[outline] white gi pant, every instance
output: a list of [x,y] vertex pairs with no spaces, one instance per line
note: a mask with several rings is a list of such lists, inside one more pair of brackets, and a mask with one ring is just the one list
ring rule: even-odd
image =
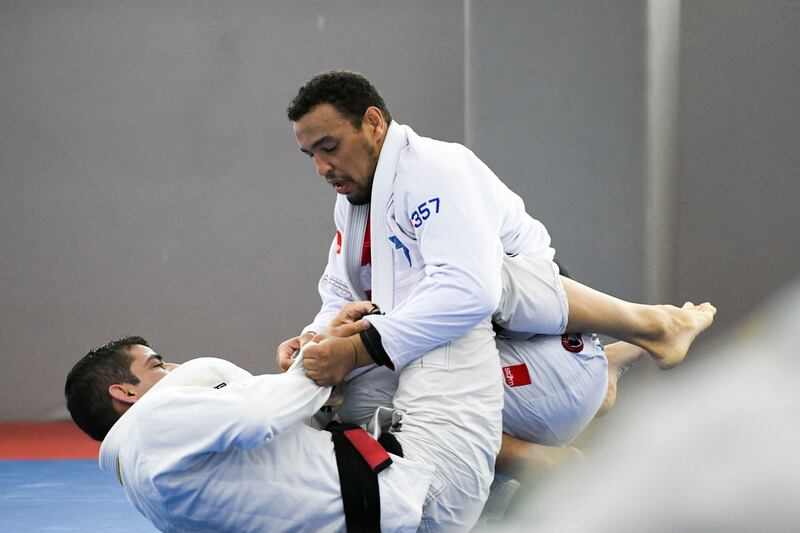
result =
[[[517,438],[545,445],[557,446],[566,445],[579,435],[592,419],[604,400],[608,385],[607,361],[600,344],[594,335],[566,335],[562,336],[537,336],[529,340],[496,339],[505,382],[503,417],[503,432]],[[564,343],[571,347],[565,349]]]
[[498,355],[493,341],[491,325],[487,319],[464,336],[432,350],[406,367],[401,373],[393,405],[404,413],[399,430],[394,433],[402,447],[405,458],[435,466],[436,470],[423,510],[420,531],[467,531],[474,525],[488,496],[494,473],[494,462],[501,445],[503,395]]
[[501,445],[503,390],[499,360],[490,323],[486,320],[463,337],[449,342],[429,352],[397,373],[383,367],[377,367],[347,382],[347,396],[336,412],[340,420],[369,425],[378,406],[392,405],[395,411],[393,433],[401,445],[405,458],[435,467],[435,473],[424,505],[420,531],[467,531],[474,525],[488,496],[494,473],[494,461]]
[[566,329],[568,318],[568,303],[559,274],[558,267],[549,257],[505,256],[501,269],[502,283],[502,291],[500,303],[492,318],[495,323],[503,328],[505,336],[515,338],[526,338],[536,335],[561,335]]

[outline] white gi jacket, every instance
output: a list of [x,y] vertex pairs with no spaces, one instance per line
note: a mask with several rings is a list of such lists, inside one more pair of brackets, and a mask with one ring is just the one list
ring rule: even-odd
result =
[[[523,200],[504,185],[491,170],[464,146],[421,137],[408,127],[393,122],[390,128],[402,128],[404,133],[399,142],[403,143],[393,187],[393,197],[386,216],[394,248],[395,308],[384,316],[370,316],[369,320],[381,335],[384,348],[398,370],[433,348],[465,334],[495,310],[500,297],[500,268],[503,254],[554,257],[549,235],[543,224],[526,214]],[[337,199],[335,214],[337,234],[330,249],[328,264],[318,286],[323,305],[315,320],[303,330],[323,332],[330,320],[345,302],[364,298],[364,291],[369,289],[369,268],[361,269],[361,287],[354,287],[347,283],[345,258],[341,251],[342,237],[348,229],[345,225],[348,202],[341,194]],[[370,243],[373,249],[387,243]],[[387,152],[385,144],[381,156]]]
[[[100,468],[118,478],[130,502],[162,531],[221,532],[344,531],[345,525],[338,472],[330,433],[305,426],[301,421],[318,411],[331,392],[309,380],[298,364],[285,374],[254,376],[229,362],[203,357],[179,366],[155,385],[120,418],[103,441],[100,452]],[[386,531],[416,531],[433,469],[392,455],[394,463],[378,475],[381,498],[381,527]]]

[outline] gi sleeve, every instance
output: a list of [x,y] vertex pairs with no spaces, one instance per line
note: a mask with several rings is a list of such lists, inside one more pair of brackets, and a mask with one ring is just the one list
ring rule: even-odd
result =
[[[149,460],[165,463],[160,465],[161,471],[185,470],[200,455],[210,452],[222,452],[234,447],[247,450],[264,444],[318,411],[330,395],[330,387],[320,387],[307,377],[302,365],[297,361],[285,374],[251,376],[244,371],[236,381],[215,387],[185,386],[166,387],[152,392],[154,396],[149,403],[147,417],[138,417],[145,427],[137,433],[146,441],[144,448],[165,453],[151,453]],[[204,359],[196,359],[187,364],[203,364]]]
[[485,166],[465,148],[451,145],[448,151],[433,159],[430,154],[414,155],[400,160],[395,185],[395,204],[392,211],[396,220],[406,222],[410,234],[398,236],[417,246],[424,262],[424,277],[408,296],[386,315],[367,317],[376,330],[383,348],[397,370],[434,348],[448,341],[462,336],[494,312],[500,298],[501,280],[502,245],[499,238],[502,208],[497,204],[496,187],[486,180],[497,179],[493,174],[487,177]]

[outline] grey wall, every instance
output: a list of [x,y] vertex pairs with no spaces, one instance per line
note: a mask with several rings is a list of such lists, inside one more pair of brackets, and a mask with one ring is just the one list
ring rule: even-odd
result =
[[[600,289],[631,299],[653,298],[654,293],[671,302],[712,300],[721,309],[711,336],[726,331],[769,294],[800,274],[800,33],[800,2],[747,0],[685,1],[674,0],[589,2],[580,0],[505,1],[471,0],[467,2],[466,74],[466,141],[510,185],[524,197],[529,210],[549,227],[559,254],[579,278]],[[680,57],[661,57],[662,65],[645,62],[659,56],[646,32],[647,8],[653,9],[649,30],[661,32],[655,44]],[[670,211],[651,219],[652,191],[670,196],[654,199]],[[658,272],[646,271],[648,254],[662,259]],[[660,85],[647,87],[647,68]],[[654,147],[662,153],[647,157]],[[662,226],[647,228],[655,220]]]
[[684,2],[682,12],[678,175],[676,181],[676,204],[681,207],[676,216],[674,293],[678,299],[702,294],[720,304],[719,325],[724,328],[752,310],[756,302],[800,274],[800,1],[776,1],[708,0],[701,2]]
[[[0,421],[64,417],[61,392],[66,371],[88,349],[115,336],[141,334],[178,362],[197,355],[223,355],[254,371],[272,371],[275,345],[298,331],[318,308],[316,284],[332,232],[332,195],[298,151],[283,111],[298,85],[317,72],[339,66],[364,71],[383,92],[395,117],[425,135],[468,143],[526,202],[530,211],[549,226],[561,258],[587,283],[632,300],[646,296],[647,198],[646,1],[458,0],[245,2],[116,0],[110,1],[0,0]],[[767,294],[798,274],[800,215],[800,61],[800,3],[782,0],[681,2],[676,137],[670,184],[669,251],[662,288],[671,301],[709,298],[720,306],[717,337]]]
[[316,286],[333,232],[332,211],[334,196],[298,151],[284,110],[299,85],[319,71],[341,66],[366,73],[384,94],[395,116],[425,134],[455,141],[463,140],[463,8],[460,1],[408,1],[377,4],[370,1],[104,1],[2,0],[0,4],[0,293],[0,380],[0,421],[63,417],[63,379],[74,361],[92,347],[118,336],[137,334],[147,337],[159,351],[178,361],[201,355],[223,355],[254,371],[272,371],[275,345],[298,332],[319,308]]
[[514,1],[469,0],[468,4],[467,75],[467,139],[472,148],[507,184],[524,198],[529,212],[548,226],[559,256],[580,279],[593,286],[629,299],[642,299],[644,196],[642,176],[644,161],[644,3],[634,0],[590,2],[580,0]]

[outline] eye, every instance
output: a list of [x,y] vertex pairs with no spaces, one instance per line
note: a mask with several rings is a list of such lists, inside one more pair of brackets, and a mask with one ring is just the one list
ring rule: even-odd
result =
[[333,153],[337,150],[338,146],[338,144],[335,144],[329,147],[324,147],[323,150],[324,152],[329,153]]

